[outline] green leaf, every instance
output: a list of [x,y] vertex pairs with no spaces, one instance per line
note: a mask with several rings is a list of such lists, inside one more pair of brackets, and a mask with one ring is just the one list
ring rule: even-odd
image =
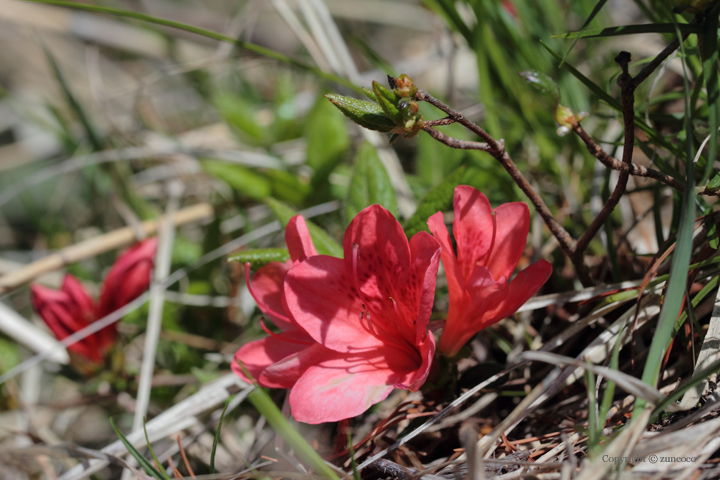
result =
[[[326,232],[318,226],[307,219],[306,221],[308,229],[318,253],[322,255],[329,255],[341,258],[343,257],[343,250],[341,245]],[[290,219],[298,214],[294,209],[274,198],[269,197],[264,199],[265,203],[270,207],[276,217],[285,228]]]
[[[617,26],[600,29],[593,29],[567,33],[553,36],[551,38],[560,38],[569,39],[593,37],[603,37],[624,35],[654,33],[675,33],[675,24],[669,23],[651,23],[649,24],[644,24]],[[694,33],[695,34],[703,33],[703,27],[700,25],[680,24],[678,26],[683,33],[688,34]]]
[[164,478],[146,458],[141,454],[135,448],[127,439],[118,428],[111,417],[109,421],[112,428],[127,450],[144,470],[146,473],[159,480],[164,480]]
[[438,185],[429,191],[427,195],[421,201],[412,217],[405,222],[404,228],[408,237],[412,237],[416,233],[423,231],[429,231],[427,224],[429,217],[438,212],[446,209],[452,204],[455,187],[460,183],[465,172],[465,166],[463,165],[445,179]]
[[342,159],[342,155],[350,147],[350,141],[347,129],[347,123],[339,112],[329,103],[325,101],[323,97],[319,97],[306,121],[305,134],[307,141],[306,153],[307,165],[313,168],[314,172],[311,181],[310,195],[312,199],[319,202],[327,199],[330,195],[330,188],[329,177]]
[[315,103],[306,120],[305,135],[307,142],[307,165],[317,171],[323,168],[326,164],[336,162],[340,155],[349,147],[350,141],[346,123],[336,109],[320,96]]
[[396,126],[392,120],[386,116],[382,108],[377,104],[357,99],[336,94],[328,94],[324,96],[337,107],[343,114],[354,122],[363,127],[371,130],[383,132],[388,132]]
[[349,186],[346,209],[347,219],[351,220],[364,208],[370,205],[378,204],[390,211],[393,215],[397,216],[397,208],[396,195],[386,170],[373,146],[367,142],[360,148],[355,161],[355,169]]
[[553,99],[556,104],[560,99],[560,92],[559,87],[555,81],[549,76],[543,73],[535,71],[523,71],[518,74],[529,84],[537,90]]
[[250,169],[240,165],[227,163],[222,161],[202,160],[202,165],[205,170],[219,179],[225,182],[242,196],[251,198],[257,200],[262,200],[271,194],[271,187],[270,183],[266,178]]
[[271,262],[286,262],[290,257],[288,250],[280,248],[267,248],[265,249],[256,249],[248,250],[236,253],[228,257],[227,261],[230,262],[251,263],[253,269],[256,269],[265,265]]
[[266,145],[269,141],[267,131],[261,124],[257,117],[252,104],[242,97],[225,92],[219,92],[214,99],[214,104],[228,124],[235,129],[236,133],[245,141],[254,145]]
[[311,192],[311,185],[300,180],[297,176],[290,172],[284,170],[272,169],[267,169],[262,172],[270,181],[273,197],[292,204],[302,204]]

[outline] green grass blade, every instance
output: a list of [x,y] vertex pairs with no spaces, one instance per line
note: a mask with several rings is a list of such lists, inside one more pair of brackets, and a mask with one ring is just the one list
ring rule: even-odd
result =
[[156,465],[161,469],[160,471],[163,476],[166,480],[171,480],[171,477],[167,473],[161,466],[162,464],[159,460],[155,454],[148,436],[146,428],[146,421],[144,416],[143,419],[143,429],[147,445],[152,457],[154,460]]
[[310,72],[326,80],[334,82],[352,89],[360,93],[361,89],[348,80],[315,67],[270,49],[248,42],[239,40],[213,31],[174,21],[127,10],[60,0],[23,0],[29,2],[38,3],[99,13],[103,13],[138,20],[154,24],[186,31],[219,41],[229,42],[243,49]]
[[[581,31],[585,30],[587,27],[597,15],[603,7],[607,2],[607,0],[599,0],[591,13],[582,26],[580,30]],[[558,67],[561,68],[570,53],[574,48],[578,41],[580,37],[577,37],[572,43],[565,55],[563,57]]]
[[147,473],[159,480],[164,480],[164,478],[147,460],[143,455],[141,455],[122,433],[115,424],[113,418],[108,419],[112,428],[127,450],[144,470]]
[[596,386],[595,375],[589,370],[585,370],[584,374],[588,396],[588,450],[590,451],[595,449],[599,443],[599,428],[597,414],[597,403],[595,387]]
[[[575,39],[594,37],[604,37],[626,35],[654,33],[671,33],[675,31],[675,25],[671,23],[666,23],[654,24],[644,24],[617,26],[598,29],[593,29],[581,31],[571,32],[553,36],[552,38]],[[703,33],[703,27],[699,25],[684,24],[679,26],[682,32],[688,34],[694,33],[695,34]]]
[[75,114],[85,130],[88,139],[94,151],[98,151],[103,149],[103,144],[93,125],[85,111],[80,104],[70,87],[57,61],[50,51],[43,44],[42,46],[44,53],[54,75],[71,109]]
[[[684,296],[692,251],[692,237],[694,228],[696,207],[694,184],[693,140],[690,113],[689,87],[684,62],[683,63],[684,74],[683,79],[685,91],[685,118],[686,140],[685,144],[686,166],[686,189],[683,196],[680,224],[677,235],[676,246],[671,264],[666,293],[656,329],[647,358],[642,377],[643,382],[651,386],[656,386],[660,369],[667,345],[672,335],[675,322],[680,312]],[[645,404],[643,400],[637,399],[634,409],[635,415],[639,414]],[[683,58],[685,58],[685,51],[681,41],[680,47]],[[677,35],[681,37],[679,29]]]
[[357,464],[355,458],[355,453],[350,432],[349,431],[347,435],[348,441],[348,447],[350,455],[351,462],[351,466],[353,471],[353,480],[361,480],[360,474],[357,468]]
[[222,425],[226,411],[230,402],[235,396],[232,396],[228,398],[222,411],[214,438],[211,452],[210,461],[210,466],[211,474],[215,474],[215,461],[216,451],[219,440]]
[[718,19],[720,4],[716,4],[709,12],[706,18],[702,40],[703,75],[705,83],[707,95],[708,118],[710,133],[709,149],[707,166],[699,184],[704,184],[709,178],[712,172],[714,161],[717,155],[718,143],[718,130],[720,126],[720,87],[718,77]]
[[229,256],[227,260],[228,262],[251,263],[253,269],[259,268],[271,262],[286,262],[290,257],[288,249],[278,248],[267,248],[265,249],[255,249],[243,251]]
[[[609,411],[612,406],[616,384],[614,381],[608,380],[601,405],[598,417],[599,422],[598,426],[601,430],[605,424],[605,420]],[[618,333],[614,346],[609,368],[616,370],[619,368],[619,356],[622,345],[622,340],[625,328],[622,328]]]
[[338,475],[328,466],[316,451],[312,448],[298,431],[293,428],[266,392],[257,385],[256,388],[248,395],[248,399],[275,430],[306,463],[319,475],[331,480],[340,480]]

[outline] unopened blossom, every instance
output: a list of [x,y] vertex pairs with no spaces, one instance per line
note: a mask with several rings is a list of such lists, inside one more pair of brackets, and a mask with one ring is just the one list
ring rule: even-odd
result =
[[344,259],[321,255],[312,256],[294,266],[286,275],[284,287],[286,312],[316,343],[265,369],[263,376],[278,383],[292,384],[289,401],[293,415],[297,420],[313,424],[350,418],[362,413],[374,404],[385,399],[395,387],[417,391],[426,380],[435,349],[434,339],[427,329],[434,299],[436,276],[439,264],[440,244],[426,232],[417,233],[409,242],[401,226],[390,213],[379,205],[373,205],[360,212],[350,224],[343,238]]
[[[58,340],[62,340],[86,327],[133,300],[148,288],[150,281],[150,273],[157,244],[157,238],[152,238],[139,243],[120,255],[105,278],[99,304],[90,296],[77,278],[69,274],[65,276],[60,291],[35,284],[31,286],[32,303],[35,310]],[[93,364],[102,363],[105,355],[117,340],[117,327],[114,323],[68,346],[68,350],[85,358]]]
[[450,302],[448,316],[437,348],[451,358],[479,331],[512,314],[532,296],[549,278],[552,268],[547,261],[541,260],[519,272],[514,279],[510,279],[524,251],[529,230],[530,218],[527,205],[522,202],[505,203],[493,210],[486,196],[470,186],[458,186],[455,190],[453,231],[457,247],[457,255],[453,249],[450,237],[440,211],[428,220],[429,229],[442,246],[442,260],[448,284]]
[[270,321],[280,329],[281,333],[273,333],[263,324],[264,329],[270,336],[248,343],[239,349],[232,364],[233,371],[244,380],[249,381],[240,364],[263,386],[269,388],[291,388],[294,384],[293,379],[278,379],[266,376],[264,371],[272,365],[311,346],[316,343],[305,331],[294,322],[284,307],[283,290],[284,281],[287,274],[294,265],[317,253],[303,217],[298,215],[289,221],[285,231],[285,239],[291,258],[286,262],[272,262],[258,269],[250,282],[250,264],[245,264],[246,283],[251,294],[261,310]]

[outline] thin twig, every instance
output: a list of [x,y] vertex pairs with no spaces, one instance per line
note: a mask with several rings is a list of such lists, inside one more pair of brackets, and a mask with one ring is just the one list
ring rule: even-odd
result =
[[[628,71],[628,66],[631,57],[629,53],[622,51],[616,56],[615,61],[622,67],[622,72],[618,79],[618,84],[621,88],[621,97],[625,132],[624,138],[622,163],[632,165],[632,157],[635,137],[634,128],[634,82]],[[578,240],[576,245],[576,249],[573,253],[576,257],[582,259],[585,251],[591,241],[619,202],[625,191],[629,177],[629,170],[623,170],[619,171],[619,176],[615,188],[599,213]]]
[[673,177],[656,170],[632,163],[624,163],[620,160],[610,155],[603,150],[578,123],[573,126],[573,132],[577,134],[587,147],[589,152],[604,165],[611,169],[619,171],[627,171],[630,175],[655,179],[681,192],[685,190],[685,185]]
[[[60,269],[69,264],[93,257],[99,254],[128,245],[136,241],[135,230],[131,227],[125,227],[67,247],[57,252],[0,277],[0,294],[4,294],[10,290],[19,287],[43,274]],[[212,206],[206,203],[202,203],[177,211],[172,217],[173,225],[178,226],[211,218],[214,214]],[[152,235],[158,231],[158,220],[150,220],[141,223],[140,228],[146,236]]]
[[467,142],[452,138],[430,127],[423,128],[436,139],[454,148],[465,148],[486,151],[499,161],[515,182],[529,199],[545,222],[565,253],[572,261],[583,285],[588,286],[592,284],[588,271],[581,256],[574,255],[576,247],[576,242],[549,210],[547,206],[522,173],[506,151],[503,140],[497,140],[482,128],[466,118],[461,112],[455,110],[434,97],[425,91],[419,91],[414,99],[429,103],[447,114],[449,118],[464,126],[477,135],[487,143]]

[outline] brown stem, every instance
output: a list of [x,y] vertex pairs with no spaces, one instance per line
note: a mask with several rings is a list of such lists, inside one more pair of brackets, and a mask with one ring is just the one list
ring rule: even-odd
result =
[[455,119],[448,117],[446,118],[422,122],[422,126],[425,127],[432,127],[436,126],[449,125],[455,123]]
[[[633,78],[631,80],[633,91],[641,83],[647,79],[660,65],[663,61],[679,48],[680,42],[677,37],[669,44],[649,63]],[[689,23],[689,25],[695,25],[702,22],[704,14],[702,14],[694,17]],[[689,35],[689,33],[682,34],[683,42]]]
[[489,151],[489,147],[487,143],[476,142],[461,140],[447,135],[431,127],[426,124],[423,128],[423,130],[430,134],[433,138],[450,147],[455,149],[472,150]]
[[579,258],[583,257],[585,251],[592,239],[597,233],[616,206],[625,191],[629,177],[629,168],[632,163],[632,157],[635,137],[634,130],[634,82],[628,71],[628,65],[630,61],[630,53],[622,51],[616,56],[615,60],[621,67],[623,71],[618,79],[618,84],[621,88],[621,97],[623,113],[624,133],[623,155],[622,162],[629,167],[620,171],[616,186],[612,193],[599,213],[578,240],[573,254]]
[[573,132],[577,134],[587,147],[589,152],[597,159],[606,166],[611,169],[619,171],[626,171],[631,175],[655,179],[681,192],[685,190],[685,185],[673,177],[665,174],[656,170],[632,163],[627,164],[616,158],[608,154],[601,148],[579,124],[573,125]]

